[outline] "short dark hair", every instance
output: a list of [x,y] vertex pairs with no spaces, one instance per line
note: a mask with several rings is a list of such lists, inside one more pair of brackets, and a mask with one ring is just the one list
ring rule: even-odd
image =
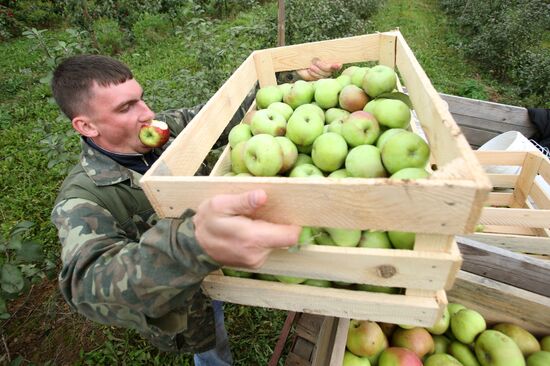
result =
[[99,55],[80,55],[67,58],[60,63],[54,71],[51,85],[54,98],[65,115],[71,119],[78,115],[86,106],[86,102],[91,96],[91,89],[94,83],[104,87],[111,85],[117,85],[133,78],[133,74],[127,66],[121,62],[110,57]]

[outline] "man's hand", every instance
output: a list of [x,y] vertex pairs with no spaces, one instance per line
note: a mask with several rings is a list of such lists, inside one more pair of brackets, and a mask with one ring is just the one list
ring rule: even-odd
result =
[[202,203],[193,219],[197,241],[209,256],[222,265],[237,266],[252,268],[258,268],[263,264],[272,249],[289,247],[297,243],[301,227],[294,225],[281,225],[249,218],[255,211],[266,203],[268,195],[262,190],[254,190],[242,194],[230,195],[218,195]]
[[327,78],[331,76],[333,72],[338,71],[343,65],[339,63],[333,63],[325,62],[317,58],[314,58],[309,68],[300,70],[297,70],[298,75],[304,80],[308,81],[319,80],[317,79]]

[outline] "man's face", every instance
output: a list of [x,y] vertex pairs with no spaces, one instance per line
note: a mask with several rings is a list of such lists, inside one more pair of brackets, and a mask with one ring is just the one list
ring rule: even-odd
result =
[[88,103],[86,113],[97,130],[97,135],[93,137],[94,142],[106,150],[121,153],[145,153],[152,150],[142,144],[138,137],[140,129],[143,125],[151,122],[155,115],[142,99],[143,91],[137,80],[130,79],[121,84],[104,87],[94,84],[91,90],[91,97]]

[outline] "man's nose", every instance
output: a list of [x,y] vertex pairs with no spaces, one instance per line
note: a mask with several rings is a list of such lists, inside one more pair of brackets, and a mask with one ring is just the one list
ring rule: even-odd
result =
[[140,101],[141,106],[142,108],[142,112],[140,118],[140,122],[148,122],[152,120],[155,116],[155,114],[148,106],[144,101]]

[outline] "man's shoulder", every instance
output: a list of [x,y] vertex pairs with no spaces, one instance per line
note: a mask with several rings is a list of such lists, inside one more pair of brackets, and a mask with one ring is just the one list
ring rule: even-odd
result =
[[58,194],[55,204],[58,204],[60,201],[71,198],[83,198],[89,200],[95,196],[90,192],[95,188],[95,184],[85,171],[80,161],[72,168],[63,182]]

